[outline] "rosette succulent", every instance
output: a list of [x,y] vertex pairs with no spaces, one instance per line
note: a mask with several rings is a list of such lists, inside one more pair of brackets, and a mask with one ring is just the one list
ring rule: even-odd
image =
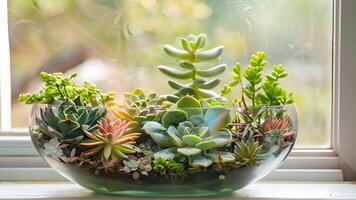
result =
[[124,103],[118,104],[116,108],[111,108],[112,113],[117,117],[129,121],[135,121],[141,124],[146,121],[156,120],[160,118],[164,110],[170,106],[165,100],[164,98],[160,97],[155,93],[152,93],[148,95],[145,95],[142,89],[137,88],[131,93],[125,93]]
[[40,110],[40,116],[37,116],[36,121],[37,127],[40,132],[44,137],[51,138],[57,137],[59,139],[64,142],[71,143],[77,143],[84,138],[84,131],[91,131],[95,129],[97,121],[101,119],[105,113],[105,107],[86,107],[82,105],[78,97],[75,101],[67,100],[63,102],[62,101],[54,100],[46,107]]
[[89,138],[83,140],[79,145],[86,148],[84,152],[84,156],[96,156],[106,160],[120,160],[128,158],[127,154],[131,154],[136,152],[134,145],[135,141],[141,134],[133,132],[136,126],[136,124],[132,122],[128,122],[124,120],[118,119],[113,121],[103,118],[98,124],[98,130],[94,132],[85,131],[85,135]]
[[279,118],[275,117],[275,118],[270,117],[266,119],[262,125],[262,131],[263,133],[266,137],[266,141],[272,143],[277,143],[281,145],[289,144],[289,140],[295,135],[295,131],[291,130],[291,125],[288,118],[282,117],[284,118]]
[[260,144],[252,139],[251,140],[244,142],[246,141],[241,141],[236,143],[235,150],[235,156],[237,163],[241,166],[242,166],[249,165],[247,166],[257,165],[263,160],[263,156],[265,156],[261,153],[262,149],[262,145],[258,145]]
[[163,115],[161,123],[152,121],[147,123],[143,126],[143,130],[152,137],[153,140],[160,146],[166,148],[154,154],[155,158],[175,159],[174,158],[184,157],[189,159],[189,164],[193,167],[208,167],[214,162],[229,162],[234,161],[234,157],[227,152],[220,152],[216,149],[230,145],[232,138],[231,132],[227,129],[223,129],[230,121],[229,111],[227,109],[220,107],[213,107],[205,110],[201,108],[199,101],[193,97],[189,96],[185,96],[177,102],[177,110],[167,112]]

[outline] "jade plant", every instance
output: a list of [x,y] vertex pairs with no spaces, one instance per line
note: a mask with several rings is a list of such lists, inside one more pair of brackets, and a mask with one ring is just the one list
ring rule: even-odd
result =
[[[219,85],[221,78],[214,78],[225,71],[227,67],[226,64],[222,64],[205,69],[201,68],[201,63],[205,63],[219,58],[223,51],[224,47],[220,46],[210,49],[205,49],[207,42],[207,36],[204,34],[199,34],[198,36],[194,35],[189,35],[187,38],[181,37],[181,45],[183,49],[176,48],[168,44],[164,45],[164,52],[171,57],[177,60],[180,69],[162,65],[157,68],[164,74],[174,79],[187,80],[191,82],[187,84],[183,84],[173,80],[168,81],[169,86],[178,92],[166,96],[167,100],[173,102],[177,102],[182,96],[189,95],[193,96],[198,99],[211,98],[215,98],[219,95],[211,90]],[[211,78],[213,79],[206,79]]]
[[224,64],[213,66],[223,53],[223,45],[211,49],[207,48],[207,37],[204,33],[181,38],[181,49],[167,44],[163,46],[164,52],[176,61],[178,67],[159,66],[158,70],[173,79],[178,79],[183,81],[169,80],[168,84],[173,90],[171,94],[161,96],[154,92],[150,94],[139,88],[123,94],[121,103],[114,101],[114,92],[101,92],[93,83],[85,82],[81,85],[75,82],[76,72],[66,77],[61,73],[50,74],[43,72],[39,75],[45,86],[38,92],[21,94],[18,101],[28,104],[37,104],[30,129],[35,143],[46,156],[62,164],[72,165],[98,176],[103,173],[111,175],[126,176],[141,183],[151,178],[168,178],[173,183],[184,180],[188,176],[201,173],[213,173],[221,182],[229,178],[228,174],[235,170],[259,167],[261,163],[293,145],[296,137],[295,123],[284,106],[293,102],[293,95],[280,85],[280,81],[288,76],[282,65],[274,65],[271,72],[264,75],[268,65],[265,52],[257,52],[251,56],[249,63],[244,70],[239,63],[231,67],[232,81],[221,88],[217,88],[222,80],[216,76],[225,72],[228,67]]

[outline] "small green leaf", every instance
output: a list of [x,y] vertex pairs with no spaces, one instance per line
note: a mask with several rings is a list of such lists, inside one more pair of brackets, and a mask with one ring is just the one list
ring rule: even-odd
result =
[[228,152],[218,152],[214,153],[208,153],[205,155],[215,163],[226,163],[235,162],[235,157],[232,153]]
[[218,75],[222,73],[226,70],[227,67],[226,64],[221,64],[219,65],[214,67],[206,70],[197,70],[197,75],[201,76],[202,77],[213,77]]
[[198,95],[202,98],[215,98],[219,97],[214,91],[202,89],[198,89]]
[[178,147],[177,152],[181,154],[189,157],[192,156],[197,155],[201,153],[201,149],[195,148],[190,148],[186,147],[188,148],[179,148]]
[[194,157],[190,159],[189,164],[193,167],[202,167],[206,168],[210,166],[212,163],[213,165],[213,161],[204,157],[200,156],[196,156],[198,157]]
[[166,160],[172,160],[174,159],[176,155],[172,152],[176,149],[174,148],[170,148],[166,149],[159,151],[154,154],[154,158],[157,159],[162,158]]
[[181,38],[181,44],[183,48],[184,49],[189,52],[191,52],[193,50],[188,41],[186,38]]
[[188,115],[189,116],[195,116],[193,115],[203,116],[203,111],[201,108],[201,106],[198,100],[193,97],[189,96],[184,96],[184,97],[180,99],[177,103],[177,108],[181,110],[184,110]]
[[202,116],[196,115],[191,116],[189,117],[189,121],[193,124],[194,124],[194,126],[198,127],[204,125],[204,120]]
[[185,69],[191,70],[195,71],[196,69],[196,68],[192,63],[184,61],[181,61],[179,64],[179,66]]
[[159,123],[158,122],[150,121],[146,123],[145,123],[143,127],[143,129],[146,133],[150,135],[153,140],[158,144],[162,146],[167,147],[174,146],[174,145],[171,141],[167,135],[167,129]]
[[216,147],[216,145],[214,141],[210,140],[211,141],[204,141],[196,144],[195,147],[200,149],[204,151],[205,151],[212,148]]
[[176,48],[170,45],[167,44],[163,46],[163,48],[165,52],[166,53],[170,56],[177,59],[182,59],[189,60],[191,58],[191,54],[187,51],[179,49]]
[[176,146],[180,147],[184,146],[183,142],[178,136],[177,129],[175,127],[171,126],[170,126],[167,131],[167,133],[170,139]]
[[185,71],[179,70],[169,67],[161,65],[162,66],[158,66],[158,69],[163,73],[168,76],[173,77],[171,78],[182,79],[190,79],[194,77],[194,72],[191,70],[187,70]]
[[179,90],[183,88],[185,88],[188,86],[179,83],[175,81],[171,80],[169,80],[168,83],[170,87],[174,89]]
[[206,89],[212,89],[216,87],[221,81],[221,79],[215,79],[211,80],[201,84],[198,84],[199,88]]
[[215,48],[203,51],[200,51],[196,52],[195,61],[197,62],[213,60],[218,58],[222,53],[224,49],[224,47],[222,46],[217,46],[219,47],[215,47]]
[[184,135],[182,138],[183,143],[185,143],[187,145],[193,146],[198,143],[201,142],[202,142],[203,139],[201,137],[194,135]]
[[162,119],[162,123],[164,127],[174,126],[176,127],[178,126],[180,122],[186,121],[188,118],[188,116],[186,112],[182,110],[177,110],[175,111],[168,111],[163,115]]
[[214,107],[208,109],[204,117],[205,124],[208,126],[211,133],[215,133],[223,128],[229,124],[231,120],[230,114],[228,109],[220,107]]

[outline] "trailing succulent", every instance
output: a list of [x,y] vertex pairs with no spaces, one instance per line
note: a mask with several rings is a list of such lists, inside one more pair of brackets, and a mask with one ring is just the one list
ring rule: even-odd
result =
[[[149,94],[138,88],[131,92],[125,93],[121,103],[114,102],[114,92],[103,93],[94,85],[86,81],[80,86],[72,80],[78,75],[74,73],[67,77],[60,73],[50,74],[43,72],[39,75],[45,86],[37,93],[20,94],[19,101],[28,104],[36,104],[40,108],[30,129],[35,135],[36,140],[45,155],[61,162],[83,168],[99,175],[103,172],[129,175],[135,181],[145,176],[169,176],[173,182],[190,174],[205,171],[214,171],[220,173],[219,179],[225,179],[228,172],[243,167],[251,167],[259,165],[271,153],[270,149],[280,150],[294,144],[296,133],[293,122],[283,106],[293,102],[292,94],[287,92],[280,84],[280,80],[288,76],[282,65],[273,65],[271,74],[263,75],[267,65],[265,52],[257,52],[251,56],[249,63],[243,72],[239,63],[233,66],[231,74],[233,80],[221,88],[220,94],[213,91],[221,81],[217,76],[226,71],[227,65],[208,66],[214,61],[218,60],[223,51],[223,45],[206,50],[207,37],[204,33],[181,38],[181,49],[167,44],[163,48],[165,53],[176,60],[178,68],[160,65],[158,69],[164,74],[174,79],[183,80],[184,84],[170,79],[167,84],[174,89],[174,93],[161,96],[155,93]],[[235,87],[241,96],[230,98]],[[226,106],[231,105],[231,109]]]
[[[207,42],[207,36],[204,34],[199,34],[198,36],[194,35],[190,35],[186,38],[181,38],[181,45],[183,49],[176,48],[168,44],[164,45],[164,52],[171,57],[177,60],[180,69],[162,65],[157,68],[164,74],[174,79],[187,80],[192,82],[188,84],[183,84],[170,79],[168,82],[169,86],[178,91],[173,94],[167,95],[166,100],[173,102],[177,102],[180,97],[188,95],[194,96],[196,99],[213,98],[219,97],[220,96],[211,90],[220,84],[221,79],[217,78],[213,78],[222,73],[227,69],[226,64],[222,64],[206,69],[202,69],[198,68],[198,62],[200,67],[202,63],[218,59],[222,53],[224,48],[222,45],[208,50],[203,50]],[[209,80],[205,78],[212,78],[212,79]]]

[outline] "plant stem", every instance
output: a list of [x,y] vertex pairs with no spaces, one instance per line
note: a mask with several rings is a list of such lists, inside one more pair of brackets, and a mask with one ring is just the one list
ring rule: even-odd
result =
[[57,83],[56,86],[62,99],[64,100],[64,96],[61,90],[59,85]]

